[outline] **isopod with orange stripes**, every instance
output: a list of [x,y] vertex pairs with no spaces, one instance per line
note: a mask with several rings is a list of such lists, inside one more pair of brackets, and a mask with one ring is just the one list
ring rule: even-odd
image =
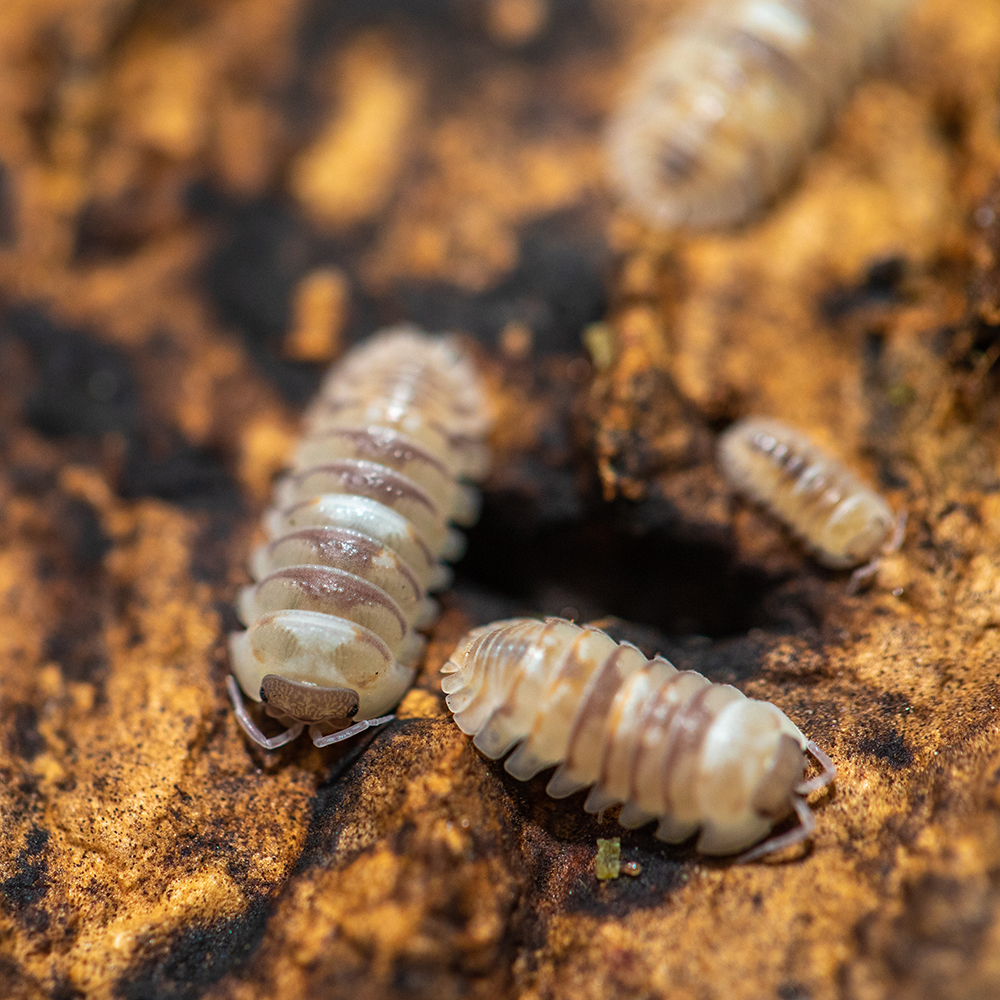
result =
[[[427,593],[448,585],[450,572],[443,562],[460,557],[465,539],[450,523],[471,524],[478,514],[478,493],[468,482],[484,475],[488,457],[484,441],[489,422],[485,392],[474,363],[455,337],[427,335],[410,326],[387,329],[351,351],[331,372],[306,417],[306,432],[287,474],[276,484],[273,506],[263,517],[268,541],[250,557],[254,583],[241,591],[237,612],[247,628],[229,636],[231,674],[226,683],[240,725],[254,742],[270,750],[296,739],[307,726],[317,747],[339,742],[393,718],[388,713],[408,688],[425,644],[418,630],[434,621],[438,607]],[[247,711],[244,696],[265,704],[265,713],[285,725],[283,732],[268,738]]]
[[712,0],[689,6],[645,56],[614,113],[608,130],[607,157],[611,178],[627,203],[649,224],[662,230],[685,226],[697,229],[732,226],[746,221],[790,181],[866,69],[874,65],[897,33],[912,0]]
[[[623,803],[618,822],[630,829],[657,820],[656,837],[671,843],[684,841],[700,830],[696,848],[705,854],[722,855],[744,852],[738,860],[748,861],[801,842],[813,835],[814,819],[805,797],[832,781],[837,771],[831,759],[773,704],[748,698],[732,686],[713,683],[694,671],[679,671],[661,656],[650,659],[629,643],[617,643],[601,630],[560,619],[537,620],[524,618],[494,622],[467,633],[443,668],[442,686],[457,725],[484,755],[494,760],[506,756],[505,769],[519,780],[527,780],[543,770],[558,765],[546,788],[557,799],[590,787],[584,809],[595,813]],[[795,828],[764,840],[778,822],[793,812],[799,820]],[[806,752],[821,765],[821,774],[805,780]]]
[[885,499],[800,431],[770,417],[747,417],[731,425],[720,437],[717,452],[718,464],[725,477],[735,488],[768,509],[798,537],[821,564],[834,569],[856,568],[849,586],[852,592],[877,570],[880,556],[892,553],[901,547],[906,521],[905,512],[897,517]]

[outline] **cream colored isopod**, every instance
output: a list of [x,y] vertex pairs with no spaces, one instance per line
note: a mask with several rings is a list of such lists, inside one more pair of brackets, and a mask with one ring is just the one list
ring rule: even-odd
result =
[[[800,825],[742,855],[747,861],[809,838],[814,820],[804,796],[833,780],[836,767],[775,705],[747,698],[732,686],[711,683],[697,672],[679,671],[660,656],[651,660],[630,644],[616,642],[600,630],[559,619],[514,619],[485,625],[465,635],[443,670],[442,686],[458,726],[487,757],[497,759],[512,751],[504,766],[514,777],[525,781],[546,768],[559,764],[546,789],[556,799],[591,787],[584,809],[594,813],[623,802],[619,822],[630,829],[657,820],[656,837],[677,843],[700,831],[696,846],[704,853],[724,855],[743,851],[762,840],[782,818],[795,811]],[[805,782],[806,750],[823,766],[823,774]]]
[[821,565],[841,570],[865,564],[853,575],[852,588],[874,572],[880,555],[896,550],[901,543],[906,517],[896,518],[888,503],[876,492],[800,432],[770,417],[748,417],[736,422],[721,435],[717,451],[718,466],[733,486],[773,512],[807,547]]
[[[447,585],[451,575],[441,560],[459,558],[465,540],[448,523],[470,524],[477,515],[478,493],[465,481],[482,476],[488,460],[484,440],[489,424],[484,390],[474,365],[454,338],[429,336],[410,326],[388,329],[351,351],[332,371],[306,417],[307,434],[294,456],[292,469],[276,484],[274,507],[263,517],[269,540],[250,560],[255,583],[242,591],[237,608],[247,630],[231,634],[229,692],[241,727],[258,744],[270,750],[294,739],[308,726],[314,743],[324,747],[391,719],[387,713],[407,690],[425,643],[416,630],[431,623],[438,608],[427,592]],[[266,702],[266,712],[286,725],[285,732],[267,738],[248,713],[239,689],[252,700]]]
[[646,56],[610,121],[606,155],[612,179],[628,204],[651,225],[658,228],[731,226],[745,221],[789,182],[867,67],[875,61],[896,31],[912,0],[708,0],[677,20]]

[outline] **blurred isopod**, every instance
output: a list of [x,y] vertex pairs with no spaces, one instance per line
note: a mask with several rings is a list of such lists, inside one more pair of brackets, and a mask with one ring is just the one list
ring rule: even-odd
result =
[[[270,540],[251,556],[254,584],[241,591],[237,610],[247,630],[230,634],[231,675],[226,681],[240,725],[254,741],[270,750],[296,738],[307,725],[317,747],[337,742],[392,718],[384,714],[398,702],[409,685],[425,643],[415,630],[432,622],[437,608],[427,591],[446,586],[451,576],[441,560],[460,557],[464,539],[448,522],[471,523],[478,513],[478,493],[463,480],[484,474],[487,458],[484,438],[489,426],[484,391],[474,365],[453,337],[432,337],[406,326],[387,329],[353,350],[332,371],[306,417],[306,435],[293,458],[293,467],[276,485],[274,506],[263,518]],[[248,715],[239,688],[288,728],[268,739]]]
[[655,227],[724,227],[744,222],[789,182],[865,70],[885,51],[912,0],[713,0],[677,21],[646,57],[612,117],[607,140],[607,159],[613,181],[633,209]]
[[[813,831],[813,817],[804,797],[834,779],[836,770],[831,760],[773,704],[748,698],[731,686],[712,683],[694,671],[679,671],[660,656],[650,660],[631,644],[617,643],[600,630],[559,619],[515,619],[488,624],[467,634],[443,669],[442,686],[458,726],[488,758],[498,759],[513,749],[504,766],[516,779],[527,780],[548,767],[559,765],[546,788],[557,799],[591,786],[585,809],[594,813],[624,802],[618,822],[630,829],[657,819],[656,837],[677,844],[701,829],[696,848],[707,854],[732,854],[758,843],[785,815],[795,812],[800,825],[761,844],[741,857],[746,861],[805,840]],[[822,765],[822,774],[805,781],[806,750]]]
[[763,417],[745,417],[723,432],[718,445],[718,463],[723,473],[733,486],[773,512],[808,548],[821,565],[842,569],[867,564],[854,572],[851,589],[875,571],[879,555],[896,550],[901,545],[906,516],[897,519],[886,501],[836,460],[824,452],[801,433],[776,420]]

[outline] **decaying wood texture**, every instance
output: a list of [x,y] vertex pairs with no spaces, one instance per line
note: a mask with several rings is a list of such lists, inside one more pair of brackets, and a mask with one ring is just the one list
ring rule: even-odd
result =
[[[861,85],[795,187],[760,221],[737,233],[671,238],[651,234],[612,202],[603,179],[601,131],[630,68],[677,4],[647,0],[490,0],[360,4],[299,0],[6,0],[0,11],[0,995],[13,998],[285,998],[450,997],[885,1000],[984,1000],[1000,995],[1000,335],[999,331],[1000,9],[993,0],[923,0],[913,10],[894,65]],[[475,335],[498,417],[483,511],[398,721],[354,746],[257,752],[242,739],[225,698],[225,638],[259,520],[324,365],[362,334],[397,320]],[[448,718],[435,672],[470,625],[523,613],[569,614],[778,706],[836,759],[838,781],[818,807],[815,847],[751,866],[712,861],[545,796],[545,775],[522,786],[479,755]],[[910,515],[906,540],[862,595],[847,596],[842,575],[816,566],[767,515],[733,496],[712,463],[717,433],[745,414],[769,414],[802,430]],[[597,839],[621,837],[620,860],[636,877],[597,880]]]

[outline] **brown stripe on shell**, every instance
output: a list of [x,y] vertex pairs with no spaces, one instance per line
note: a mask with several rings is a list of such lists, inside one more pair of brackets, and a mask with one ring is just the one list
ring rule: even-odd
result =
[[651,226],[671,230],[684,226],[702,229],[732,228],[746,222],[792,182],[808,152],[820,142],[831,120],[865,70],[875,65],[900,30],[911,0],[704,0],[685,5],[686,13],[674,19],[638,67],[611,117],[606,149],[608,173],[626,202]]
[[292,478],[299,486],[312,475],[328,475],[340,481],[346,494],[369,497],[393,509],[401,502],[409,500],[427,509],[433,517],[440,517],[440,511],[428,494],[411,479],[381,464],[364,460],[339,460],[335,462],[312,466],[293,474]]
[[313,527],[293,531],[270,543],[268,547],[272,552],[287,542],[299,540],[315,548],[318,557],[326,564],[335,566],[339,562],[360,568],[370,566],[376,558],[385,558],[388,552],[395,560],[394,571],[398,573],[412,589],[415,600],[423,600],[425,592],[411,569],[399,556],[376,539],[363,533],[351,529],[330,527]]
[[[407,538],[420,552],[428,566],[433,566],[438,562],[433,552],[421,536],[407,520],[408,531]],[[293,504],[281,512],[282,516],[288,519],[293,518],[296,512],[305,510],[310,507],[318,505],[319,497],[314,497]],[[363,497],[369,499],[376,500],[372,497]],[[348,496],[357,494],[342,494]],[[335,496],[340,494],[330,494]],[[297,531],[302,529],[293,529]]]
[[446,465],[425,449],[408,440],[402,432],[389,428],[371,426],[363,429],[345,428],[336,428],[318,435],[319,438],[339,438],[348,440],[360,453],[370,460],[393,467],[418,462],[432,467],[444,477],[450,478],[450,474]]
[[886,547],[896,518],[886,501],[842,463],[825,452],[801,432],[769,417],[747,417],[734,424],[719,438],[718,459],[721,470],[733,486],[767,508],[798,536],[820,562],[833,568],[849,568],[873,559]]
[[708,729],[715,719],[704,703],[711,696],[714,685],[707,684],[698,691],[672,715],[667,747],[663,760],[661,790],[668,813],[672,811],[672,785],[676,782],[678,766],[686,759],[694,760],[692,751],[699,748]]
[[678,136],[665,137],[661,144],[657,157],[657,164],[660,168],[664,179],[669,182],[682,182],[691,179],[702,167],[702,162],[700,154],[683,144]]
[[817,82],[800,62],[769,40],[744,29],[737,29],[729,33],[724,43],[742,51],[751,59],[791,88],[814,88]]
[[292,581],[304,592],[318,602],[330,602],[334,604],[362,604],[381,607],[396,618],[403,633],[407,631],[408,625],[397,603],[381,588],[351,573],[338,568],[309,565],[296,565],[277,570],[259,582],[257,586],[261,587],[271,580],[284,579]]
[[594,681],[585,696],[578,710],[571,729],[567,749],[567,768],[573,769],[577,754],[577,744],[583,734],[587,733],[591,723],[605,719],[623,680],[617,675],[618,661],[625,655],[630,646],[623,644],[599,665]]

